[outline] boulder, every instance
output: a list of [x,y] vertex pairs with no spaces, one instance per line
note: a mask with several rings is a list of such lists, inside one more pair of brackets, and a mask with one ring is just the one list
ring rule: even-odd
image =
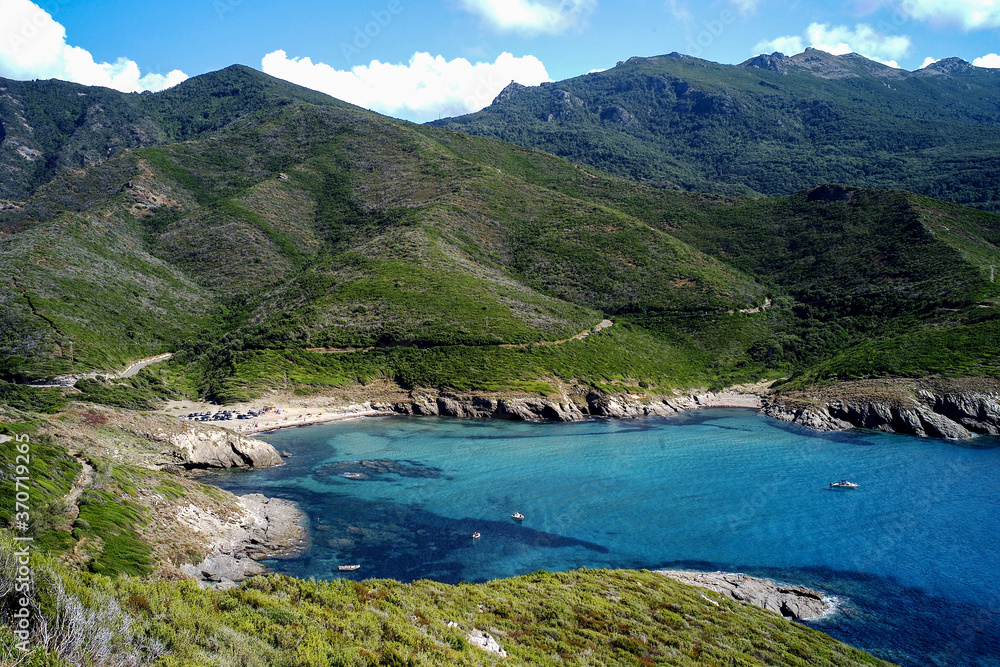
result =
[[222,582],[226,580],[233,582],[242,581],[248,577],[265,573],[266,567],[249,558],[239,558],[226,554],[210,554],[199,565],[181,565],[181,571],[198,579],[214,582]]
[[507,653],[491,635],[477,629],[474,629],[466,635],[466,639],[470,644],[490,653],[494,654],[500,657],[507,657]]
[[192,426],[182,432],[171,435],[167,440],[173,449],[167,454],[172,463],[188,468],[225,468],[250,466],[255,467],[269,467],[283,464],[281,457],[271,445],[263,441],[245,437],[227,429],[207,426],[199,427]]

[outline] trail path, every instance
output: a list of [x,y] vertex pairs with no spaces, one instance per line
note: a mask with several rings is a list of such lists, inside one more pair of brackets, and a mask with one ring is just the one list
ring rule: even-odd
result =
[[[559,345],[574,341],[582,340],[591,335],[613,326],[613,321],[605,319],[598,324],[569,338],[558,340],[516,344],[497,344],[496,347],[511,349],[520,349],[527,348],[531,346],[546,346]],[[355,348],[347,347],[343,348],[329,347],[324,347],[306,348],[307,351],[328,354],[334,354],[367,351],[376,349],[372,346]],[[482,347],[491,347],[485,345]]]
[[65,498],[66,501],[75,505],[77,500],[84,490],[92,484],[93,480],[93,474],[95,470],[88,462],[74,455],[74,458],[82,465],[82,469],[80,475]]
[[546,346],[559,345],[574,341],[582,340],[593,334],[613,326],[613,321],[604,318],[601,323],[570,338],[553,341],[545,341],[533,343],[511,344],[500,344],[499,347],[503,348],[520,349],[527,348],[533,345],[538,346]]
[[146,358],[133,363],[121,373],[112,377],[118,379],[130,377],[135,375],[142,369],[151,364],[166,360],[172,357],[174,353],[167,353]]
[[145,367],[158,362],[166,360],[172,357],[174,353],[165,353],[145,358],[133,362],[122,371],[118,373],[99,373],[95,372],[76,375],[59,376],[51,380],[29,383],[28,386],[43,388],[69,387],[74,385],[79,379],[94,378],[100,375],[113,379],[121,379],[134,376]]
[[81,473],[65,497],[65,500],[69,506],[68,516],[69,524],[72,525],[78,517],[80,512],[78,502],[77,502],[82,492],[92,485],[95,469],[90,464],[75,453],[70,453],[82,466]]

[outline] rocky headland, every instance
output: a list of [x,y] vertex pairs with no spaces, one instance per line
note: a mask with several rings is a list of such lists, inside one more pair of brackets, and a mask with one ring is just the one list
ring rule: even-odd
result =
[[978,435],[1000,436],[1000,381],[992,378],[962,378],[958,379],[890,379],[843,382],[820,388],[789,392],[778,392],[764,397],[762,412],[770,417],[822,431],[838,431],[856,427],[915,436],[967,440]]
[[218,425],[183,421],[166,415],[90,406],[75,412],[72,418],[61,423],[55,433],[70,449],[90,452],[122,462],[131,463],[154,470],[193,471],[203,469],[223,469],[245,467],[270,467],[284,464],[282,458],[271,445],[261,440],[250,438]]
[[745,602],[795,620],[813,620],[830,613],[834,608],[821,592],[801,586],[780,584],[767,579],[756,578],[737,573],[715,572],[711,573],[681,570],[661,570],[657,572],[682,583],[705,588],[728,595],[734,599]]
[[182,508],[175,519],[201,538],[208,548],[208,554],[200,563],[180,565],[180,571],[208,585],[226,588],[253,575],[261,574],[267,570],[257,560],[288,557],[308,547],[304,516],[291,501],[267,497],[260,494],[250,494],[238,497],[237,512],[227,517],[221,517],[192,504]]

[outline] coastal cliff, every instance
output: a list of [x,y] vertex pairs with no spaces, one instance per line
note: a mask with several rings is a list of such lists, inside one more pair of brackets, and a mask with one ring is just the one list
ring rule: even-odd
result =
[[420,393],[413,393],[404,400],[372,404],[373,408],[399,414],[444,416],[485,419],[505,419],[525,421],[546,420],[567,422],[578,421],[594,416],[618,418],[629,418],[653,416],[666,416],[701,407],[737,407],[760,408],[762,404],[759,395],[732,390],[688,395],[605,394],[594,390],[582,390],[577,393],[566,393],[558,398],[534,396],[513,397]]
[[966,440],[981,435],[1000,436],[1000,382],[992,378],[961,378],[957,379],[879,379],[836,383],[825,387],[794,391],[772,390],[766,383],[688,395],[669,395],[621,393],[611,394],[585,389],[567,392],[558,397],[526,396],[518,397],[414,391],[404,398],[368,404],[374,411],[410,415],[426,415],[481,419],[577,421],[592,417],[635,418],[658,416],[663,417],[698,408],[713,407],[756,408],[769,417],[820,431],[838,431],[857,428],[924,437]]
[[965,440],[981,435],[1000,436],[1000,382],[991,378],[964,378],[951,380],[937,379],[912,380],[892,379],[845,382],[806,391],[778,392],[764,398],[762,412],[770,417],[822,431],[838,431],[856,427],[915,436]]

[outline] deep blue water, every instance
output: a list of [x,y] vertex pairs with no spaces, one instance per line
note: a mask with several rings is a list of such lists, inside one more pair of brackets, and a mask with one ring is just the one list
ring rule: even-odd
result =
[[[568,424],[420,418],[382,418],[290,429],[262,437],[293,456],[279,469],[214,474],[207,480],[238,493],[260,492],[297,501],[309,515],[313,546],[299,558],[268,563],[276,570],[301,577],[334,578],[339,564],[363,564],[353,578],[435,579],[446,582],[480,581],[546,569],[683,567],[740,571],[820,588],[840,598],[840,612],[811,625],[854,645],[905,665],[1000,665],[1000,440],[981,439],[970,445],[872,433],[819,434],[762,417],[752,411],[712,409],[687,413],[672,419],[598,420]],[[831,490],[827,484],[845,477],[862,485],[853,491]],[[522,525],[508,518],[516,510],[527,515]]]

